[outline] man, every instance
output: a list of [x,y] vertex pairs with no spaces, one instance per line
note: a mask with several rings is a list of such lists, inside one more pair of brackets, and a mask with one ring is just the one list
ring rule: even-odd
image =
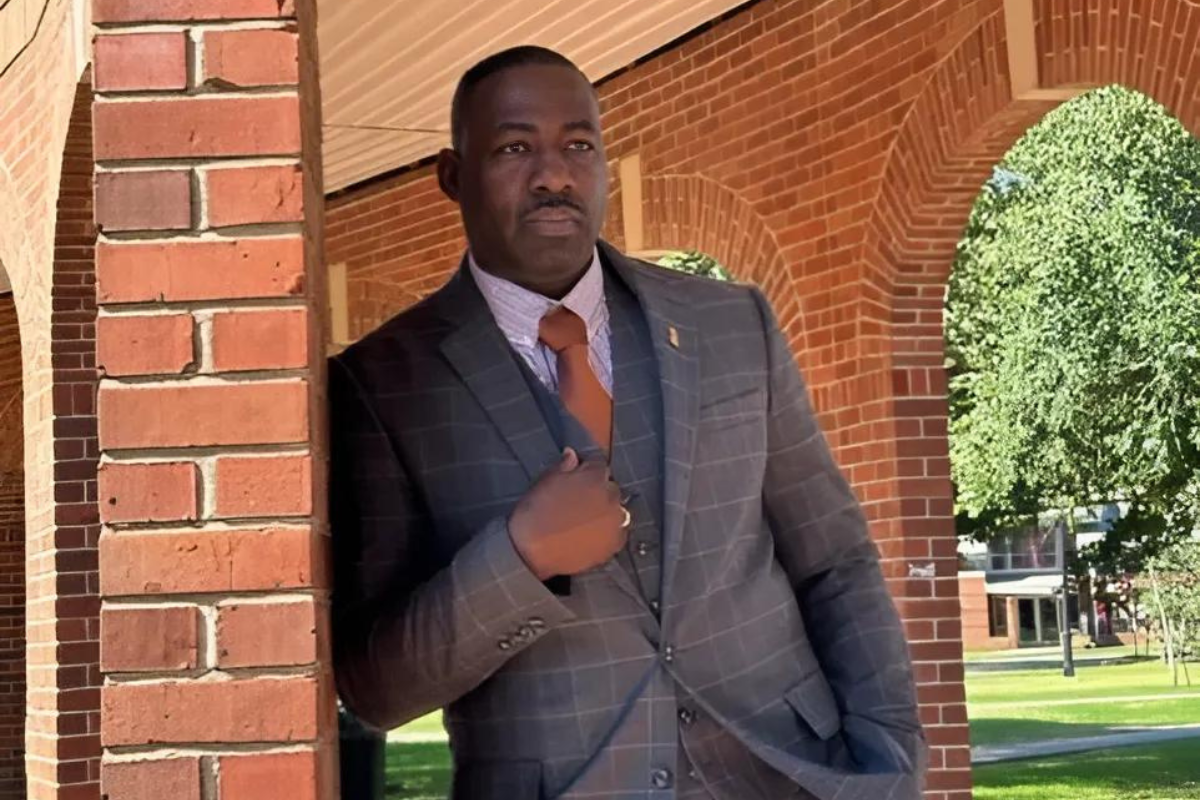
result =
[[443,706],[453,754],[455,800],[563,798],[910,800],[919,797],[924,755],[906,644],[859,507],[828,452],[787,345],[763,296],[754,288],[683,276],[630,260],[598,238],[608,189],[596,93],[574,64],[549,50],[524,46],[488,58],[464,74],[452,106],[453,147],[439,155],[438,174],[443,191],[460,205],[470,250],[450,284],[332,360],[330,380],[333,439],[334,630],[338,684],[346,704],[369,723],[388,729]]

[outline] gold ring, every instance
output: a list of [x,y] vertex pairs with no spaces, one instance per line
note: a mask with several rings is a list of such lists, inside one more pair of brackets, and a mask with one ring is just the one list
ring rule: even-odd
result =
[[632,517],[630,511],[626,508],[622,506],[621,509],[624,515],[624,518],[621,527],[623,528],[627,528],[631,525]]

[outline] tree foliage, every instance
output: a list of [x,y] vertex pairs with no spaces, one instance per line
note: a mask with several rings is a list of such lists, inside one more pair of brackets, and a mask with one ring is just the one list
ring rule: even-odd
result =
[[687,250],[668,253],[658,260],[658,265],[666,267],[690,274],[722,281],[728,281],[732,278],[727,271],[715,258],[695,250]]
[[1175,658],[1200,653],[1200,540],[1190,538],[1171,545],[1149,560],[1148,567],[1154,570],[1150,593],[1143,591],[1143,596],[1151,595],[1154,614],[1160,617],[1159,628],[1163,628],[1160,620],[1165,619],[1170,631],[1160,630],[1160,636],[1173,648]]
[[1195,493],[1200,464],[1200,144],[1164,109],[1144,96],[1115,86],[1095,91],[1056,109],[1022,138],[995,171],[974,208],[954,266],[947,299],[946,340],[950,381],[952,470],[963,527],[981,535],[1040,510],[1077,508],[1102,501],[1125,500],[1131,507],[1102,554],[1113,571],[1126,571],[1142,551],[1123,542],[1159,542],[1190,531],[1196,522]]

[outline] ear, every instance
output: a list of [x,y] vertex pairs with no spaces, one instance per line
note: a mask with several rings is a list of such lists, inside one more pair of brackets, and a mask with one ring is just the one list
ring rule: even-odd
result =
[[444,194],[455,203],[459,202],[460,190],[460,181],[461,159],[458,153],[448,148],[444,148],[439,153],[437,159],[437,172],[439,185]]

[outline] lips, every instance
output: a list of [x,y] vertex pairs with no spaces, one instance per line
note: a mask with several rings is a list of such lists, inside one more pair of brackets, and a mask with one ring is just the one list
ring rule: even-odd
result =
[[552,236],[566,236],[576,233],[582,223],[582,215],[574,209],[559,207],[538,209],[526,215],[524,219],[525,223],[541,235]]
[[548,222],[578,222],[580,219],[580,214],[572,209],[564,208],[549,208],[547,209],[538,209],[526,215],[526,221],[535,223]]

